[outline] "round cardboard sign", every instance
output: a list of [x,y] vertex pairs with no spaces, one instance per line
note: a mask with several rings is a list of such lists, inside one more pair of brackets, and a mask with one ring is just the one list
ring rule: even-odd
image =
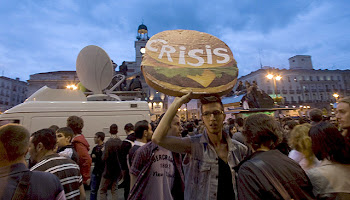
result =
[[142,72],[148,85],[161,92],[171,96],[180,96],[192,91],[195,97],[198,98],[203,95],[218,94],[223,95],[231,91],[237,81],[238,71],[237,64],[229,47],[222,41],[216,37],[206,33],[190,30],[171,30],[158,33],[150,38],[146,45],[145,53],[141,65]]

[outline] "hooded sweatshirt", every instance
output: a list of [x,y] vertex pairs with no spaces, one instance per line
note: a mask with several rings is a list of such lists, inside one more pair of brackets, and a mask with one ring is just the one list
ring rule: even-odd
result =
[[79,160],[78,159],[78,164],[80,168],[80,171],[82,175],[84,184],[87,184],[87,180],[90,179],[90,172],[91,168],[92,160],[89,154],[89,145],[87,141],[84,136],[85,135],[79,134],[72,139],[72,144],[74,147],[74,148],[78,154]]

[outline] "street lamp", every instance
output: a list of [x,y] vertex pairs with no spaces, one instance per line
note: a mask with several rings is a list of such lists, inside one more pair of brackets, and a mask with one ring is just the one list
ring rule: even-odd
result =
[[333,97],[335,97],[337,103],[337,101],[339,96],[336,92],[335,94],[334,92]]
[[274,86],[273,95],[276,96],[276,100],[277,98],[277,94],[278,96],[277,91],[277,87],[276,80],[278,81],[282,79],[282,76],[278,75],[276,75],[276,76],[272,74],[268,74],[266,77],[269,79],[273,79],[273,82]]
[[77,86],[73,85],[67,85],[66,88],[72,90],[77,90],[78,89]]

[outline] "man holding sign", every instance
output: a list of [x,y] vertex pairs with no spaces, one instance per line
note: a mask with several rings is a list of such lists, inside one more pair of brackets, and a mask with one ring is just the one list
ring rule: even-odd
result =
[[223,105],[219,96],[201,97],[201,105],[202,119],[205,125],[206,129],[203,135],[197,135],[190,138],[188,137],[182,138],[166,136],[171,122],[181,105],[186,103],[192,98],[192,93],[188,93],[180,98],[176,98],[169,108],[160,122],[152,137],[153,142],[171,151],[179,153],[187,153],[183,163],[185,179],[185,199],[237,199],[235,172],[234,167],[238,165],[241,160],[247,155],[247,147],[236,141],[231,139],[223,130],[223,122],[225,118]]
[[[235,172],[234,168],[247,154],[247,147],[240,143],[231,139],[223,130],[223,122],[225,118],[224,109],[220,96],[229,93],[236,83],[238,72],[237,64],[229,47],[217,37],[206,33],[188,30],[173,30],[159,33],[153,36],[147,43],[141,66],[144,77],[148,85],[161,92],[171,96],[183,96],[180,98],[176,98],[167,111],[156,129],[152,138],[153,142],[171,151],[179,153],[186,154],[183,163],[185,182],[184,199],[196,199],[200,200],[219,199],[237,199]],[[206,128],[204,134],[191,137],[180,138],[167,135],[172,121],[181,105],[189,102],[191,98],[201,99],[201,104],[202,119]]]

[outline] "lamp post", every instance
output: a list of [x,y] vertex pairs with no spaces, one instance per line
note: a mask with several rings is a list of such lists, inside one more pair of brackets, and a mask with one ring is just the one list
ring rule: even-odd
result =
[[68,85],[67,84],[66,89],[73,90],[77,90],[78,88],[78,87],[72,84],[73,85]]
[[273,94],[277,100],[278,93],[277,95],[277,87],[276,80],[278,81],[282,79],[283,78],[279,75],[268,74],[266,77],[271,80],[272,78],[273,80],[274,87]]
[[336,102],[337,103],[339,95],[336,93],[334,93],[333,96],[334,98],[335,96]]

